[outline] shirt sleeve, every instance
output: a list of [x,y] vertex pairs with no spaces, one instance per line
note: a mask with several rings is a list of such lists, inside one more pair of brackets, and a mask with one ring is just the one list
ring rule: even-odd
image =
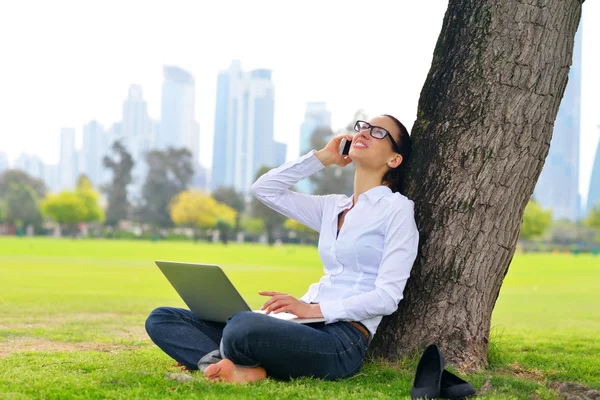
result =
[[382,258],[375,283],[375,288],[371,291],[341,299],[324,301],[320,303],[321,311],[328,324],[338,321],[360,321],[378,316],[389,315],[397,310],[398,304],[403,297],[403,292],[418,251],[418,232],[414,218],[414,203],[410,200],[390,217],[390,223],[384,238],[384,244]]
[[301,180],[317,172],[325,167],[315,155],[316,151],[313,149],[296,160],[288,162],[276,168],[272,169],[258,178],[250,188],[251,194],[270,208],[287,217],[295,220],[318,232],[320,231],[324,208],[327,200],[334,195],[312,195],[290,191],[289,187]]

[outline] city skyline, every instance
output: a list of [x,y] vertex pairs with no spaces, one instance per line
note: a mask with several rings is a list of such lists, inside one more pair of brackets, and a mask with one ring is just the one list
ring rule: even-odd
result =
[[533,196],[544,209],[552,209],[552,217],[557,220],[565,218],[571,220],[577,220],[585,207],[581,200],[579,190],[580,143],[581,127],[581,94],[582,30],[580,25],[575,37],[571,68],[569,72],[568,80],[555,121],[550,147],[543,168],[536,184]]
[[[103,153],[108,154],[113,141],[119,139],[130,151],[137,161],[133,171],[135,192],[140,189],[148,167],[142,162],[144,153],[153,149],[164,150],[169,146],[186,147],[192,151],[195,168],[200,166],[198,157],[199,137],[198,125],[193,116],[193,112],[179,112],[186,99],[193,101],[193,76],[177,66],[164,66],[165,81],[162,89],[168,94],[162,96],[163,115],[172,120],[174,114],[183,114],[190,120],[188,136],[180,133],[181,121],[154,121],[149,116],[140,85],[130,84],[127,97],[123,103],[122,120],[115,122],[107,131],[97,120],[91,120],[83,126],[82,143],[79,148],[75,146],[75,128],[67,127],[61,129],[60,153],[58,165],[46,164],[35,154],[21,153],[11,165],[4,152],[0,151],[0,172],[9,167],[23,170],[35,177],[44,180],[49,188],[71,189],[78,175],[84,173],[95,185],[108,182],[108,172],[101,167]],[[227,140],[240,144],[255,140],[257,134],[264,136],[264,132],[248,128],[252,121],[247,114],[251,106],[253,113],[257,86],[259,95],[268,93],[268,112],[260,116],[267,121],[266,137],[268,141],[257,147],[261,150],[273,145],[272,157],[244,166],[238,163],[229,168],[213,168],[207,171],[214,177],[214,170],[230,170],[229,182],[218,182],[206,185],[206,172],[197,170],[204,185],[212,189],[220,185],[232,186],[241,191],[250,184],[259,165],[279,165],[284,163],[288,145],[273,139],[272,125],[274,96],[270,69],[259,69],[248,72],[241,71],[241,61],[233,60],[229,68],[221,71],[218,76],[217,104],[222,103],[223,108],[231,107],[231,97],[243,112],[235,118],[233,125],[238,126],[237,120],[245,121],[237,131],[222,136],[229,138],[220,143],[215,139],[213,153],[228,150]],[[545,198],[541,200],[542,207],[555,210],[553,216],[559,219],[565,217],[572,220],[587,215],[593,202],[590,198],[583,202],[578,194],[557,202],[547,199],[563,192],[571,193],[570,184],[564,178],[562,188],[554,187],[553,180],[558,175],[570,176],[574,173],[568,162],[576,161],[579,155],[579,138],[570,138],[569,131],[579,131],[581,76],[581,34],[578,30],[574,52],[573,65],[557,117],[551,148],[533,196]],[[309,144],[311,134],[314,129],[331,126],[331,115],[326,102],[306,102],[304,120],[300,127],[300,156]],[[597,198],[598,185],[592,189],[593,178],[598,175],[600,147],[599,141],[595,154],[593,170],[590,182],[590,189],[595,191],[592,195]],[[172,89],[170,81],[174,73],[178,82],[191,85],[189,89]],[[297,189],[310,194],[309,179],[297,183]],[[233,177],[243,170],[247,175],[243,184],[237,183]],[[247,158],[234,155],[240,152],[241,146],[237,147],[228,159]],[[227,110],[220,115],[218,107],[214,124],[228,114]],[[159,126],[167,126],[163,130],[177,134],[161,136]],[[216,164],[225,166],[227,157],[223,154],[223,161]],[[225,130],[232,121],[223,121]],[[234,138],[244,131],[245,138]],[[249,103],[248,97],[251,92],[253,97]],[[575,200],[578,206],[571,207]],[[213,135],[218,136],[217,127]],[[253,80],[260,83],[252,85]],[[545,183],[549,178],[551,185]]]
[[[410,130],[415,118],[418,96],[431,62],[431,57],[440,29],[447,2],[441,1],[407,5],[378,1],[371,3],[348,3],[343,7],[327,4],[319,6],[322,13],[313,13],[311,1],[295,10],[294,17],[289,17],[278,2],[266,2],[264,7],[281,16],[267,24],[256,24],[262,17],[251,5],[241,2],[234,5],[239,12],[229,16],[226,12],[232,4],[206,7],[187,2],[174,9],[135,2],[119,5],[108,2],[92,10],[76,2],[60,2],[51,6],[40,1],[37,15],[29,15],[29,6],[17,4],[2,4],[0,34],[15,35],[20,39],[2,45],[10,62],[2,66],[0,106],[9,111],[0,116],[0,151],[6,151],[12,165],[22,152],[35,155],[48,164],[57,164],[60,152],[60,132],[62,127],[75,127],[77,148],[81,146],[83,125],[94,119],[106,127],[118,120],[124,92],[134,83],[143,88],[150,118],[160,120],[161,72],[164,65],[178,65],[196,77],[196,114],[200,127],[200,163],[206,167],[212,166],[216,73],[233,59],[241,59],[246,69],[270,68],[273,72],[273,81],[276,88],[274,139],[288,144],[287,160],[295,157],[299,150],[299,134],[306,102],[326,101],[332,114],[332,127],[335,131],[345,125],[356,110],[363,107],[370,115],[389,112],[399,117]],[[597,51],[600,29],[592,22],[600,16],[600,6],[595,2],[585,2],[583,11],[582,127],[579,188],[585,201],[590,178],[593,159],[599,138],[596,128],[598,121],[600,78],[595,71],[600,67]],[[355,13],[355,6],[360,4],[362,12],[376,14],[381,22],[377,32],[370,32],[348,23]],[[386,57],[387,63],[357,63],[351,57],[361,51]],[[145,11],[145,19],[136,19],[135,32],[131,34],[131,21],[141,8]],[[225,14],[232,27],[231,32],[221,28]],[[48,32],[40,39],[30,24]],[[196,24],[193,15],[205,15],[206,23]],[[345,33],[341,39],[329,40],[343,29]],[[165,26],[158,33],[154,29],[159,20]],[[112,29],[107,31],[100,28],[110,22]],[[41,55],[46,55],[44,63],[36,62]],[[17,26],[15,20],[30,21]],[[97,18],[86,18],[92,11]],[[410,64],[402,61],[410,56]],[[415,42],[406,38],[420,38]]]
[[275,88],[271,78],[273,73],[268,69],[256,69],[249,71],[243,70],[240,60],[233,60],[227,69],[221,70],[218,75],[214,132],[213,151],[211,174],[212,178],[210,186],[212,190],[219,186],[230,186],[243,193],[247,193],[255,179],[255,174],[262,165],[274,167],[277,162],[286,156],[277,154],[286,150],[285,145],[280,147],[274,139],[273,127],[274,115]]

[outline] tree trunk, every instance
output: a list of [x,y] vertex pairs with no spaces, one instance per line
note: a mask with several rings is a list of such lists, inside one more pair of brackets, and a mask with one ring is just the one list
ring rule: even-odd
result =
[[394,359],[414,351],[419,352],[429,343],[437,343],[448,361],[464,368],[486,367],[491,314],[515,250],[524,209],[533,191],[548,152],[554,123],[566,84],[571,63],[574,38],[581,15],[580,0],[450,0],[429,73],[420,96],[417,119],[411,133],[415,149],[408,164],[405,192],[415,203],[415,216],[420,233],[420,250],[398,311],[381,323],[371,349],[371,355]]
[[272,246],[274,244],[275,240],[275,231],[274,233],[275,228],[273,224],[267,222],[265,225],[265,231],[267,235],[267,242],[269,246]]

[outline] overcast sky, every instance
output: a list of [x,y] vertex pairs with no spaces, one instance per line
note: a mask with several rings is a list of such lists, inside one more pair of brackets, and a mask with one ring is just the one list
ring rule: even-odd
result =
[[[35,1],[20,0],[0,2],[0,148],[13,160],[22,152],[39,155],[46,163],[57,163],[59,155],[60,127],[76,127],[79,147],[83,123],[95,118],[107,127],[120,119],[122,105],[130,84],[141,84],[152,118],[159,120],[163,65],[178,65],[196,77],[196,115],[201,127],[200,159],[203,166],[211,166],[217,71],[228,67],[232,59],[241,59],[243,69],[272,68],[275,88],[275,139],[288,143],[288,160],[298,156],[300,126],[307,101],[326,101],[332,114],[334,130],[345,125],[357,109],[363,108],[371,115],[393,113],[410,128],[415,120],[418,98],[429,67],[447,3],[443,0],[411,1],[279,1],[83,1]],[[587,193],[595,149],[600,135],[596,126],[600,123],[600,54],[600,1],[589,1],[584,4],[583,31],[582,117],[580,185],[584,199]]]

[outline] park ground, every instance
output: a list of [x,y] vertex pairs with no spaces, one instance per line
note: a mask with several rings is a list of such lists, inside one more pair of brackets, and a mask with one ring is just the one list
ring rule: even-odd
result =
[[[194,379],[183,383],[166,375],[181,372],[172,360],[152,344],[143,328],[145,317],[155,306],[185,306],[153,263],[155,259],[216,263],[222,266],[253,308],[264,302],[257,290],[275,290],[301,296],[309,284],[320,278],[321,266],[315,247],[286,245],[277,247],[249,244],[195,244],[188,242],[164,242],[14,238],[0,238],[0,399],[138,398],[142,399],[185,398],[219,399],[224,398],[293,398],[378,399],[408,397],[419,355],[415,354],[397,362],[369,361],[355,377],[335,382],[308,379],[280,382],[268,379],[259,383],[239,385],[208,383],[198,374],[189,375]],[[566,382],[574,382],[589,390],[600,390],[600,257],[582,254],[516,254],[513,260],[493,313],[488,370],[462,375],[478,389],[480,399],[552,399],[564,397],[559,392]]]

